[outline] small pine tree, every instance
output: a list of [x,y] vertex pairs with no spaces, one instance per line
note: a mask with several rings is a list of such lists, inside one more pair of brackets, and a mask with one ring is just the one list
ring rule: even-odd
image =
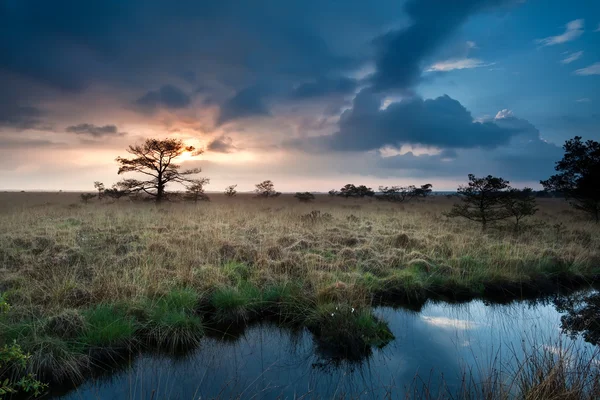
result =
[[237,195],[237,191],[236,190],[237,184],[233,185],[231,185],[226,187],[224,194],[229,197],[233,197]]
[[195,203],[199,201],[209,201],[209,197],[205,194],[204,186],[210,182],[208,178],[199,179],[191,180],[189,185],[185,187],[187,188],[185,198],[188,200],[194,201]]
[[519,230],[519,224],[522,219],[535,214],[539,210],[536,206],[536,200],[533,193],[533,189],[529,188],[525,188],[522,190],[512,188],[506,191],[505,195],[502,199],[502,204],[509,215],[515,218],[515,231]]
[[278,197],[281,193],[276,191],[274,188],[274,184],[271,180],[267,180],[255,185],[256,187],[255,192],[257,193],[257,197]]
[[455,204],[449,213],[445,213],[449,217],[462,217],[482,224],[482,230],[486,230],[488,224],[497,221],[505,219],[511,216],[504,206],[503,201],[506,189],[510,189],[509,182],[501,178],[489,175],[483,178],[477,178],[472,174],[468,174],[469,181],[467,186],[459,186],[457,193],[463,204]]
[[100,201],[103,197],[105,189],[104,183],[97,181],[94,182],[94,187],[98,192],[98,198]]

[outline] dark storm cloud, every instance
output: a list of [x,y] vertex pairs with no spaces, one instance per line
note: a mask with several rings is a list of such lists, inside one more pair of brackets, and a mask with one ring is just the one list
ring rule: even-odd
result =
[[[296,81],[328,75],[335,76],[366,61],[366,41],[360,34],[374,35],[382,24],[388,24],[399,16],[401,8],[395,1],[384,0],[377,8],[358,0],[348,2],[348,9],[341,12],[337,4],[312,0],[289,2],[263,0],[259,2],[238,2],[231,0],[216,2],[184,0],[175,2],[138,0],[118,1],[21,0],[0,3],[0,69],[18,74],[39,84],[66,92],[81,91],[95,83],[106,83],[140,88],[170,76],[189,82],[217,81],[228,87],[238,90],[251,84],[258,77]],[[364,44],[360,50],[356,43]]]
[[398,173],[403,172],[416,177],[424,177],[465,178],[470,173],[480,176],[493,175],[516,181],[529,181],[535,182],[547,178],[554,173],[554,163],[561,158],[563,153],[560,147],[543,141],[538,138],[521,147],[500,149],[494,154],[481,149],[474,149],[462,150],[454,154],[444,153],[432,155],[416,155],[411,152],[405,154],[388,157],[381,157],[376,161],[376,165],[384,169],[393,170]]
[[213,152],[225,153],[229,153],[233,152],[237,150],[236,146],[234,146],[233,141],[230,137],[226,136],[221,136],[216,138],[209,142],[207,146],[207,150]]
[[42,111],[35,107],[27,106],[22,106],[0,102],[0,128],[9,128],[17,130],[36,129],[47,129],[42,126],[42,118],[43,114]]
[[180,109],[188,107],[191,103],[191,98],[184,91],[173,85],[163,85],[160,89],[147,92],[146,94],[139,98],[133,103],[143,111],[152,112],[159,108],[174,109]]
[[267,89],[260,86],[251,86],[241,90],[221,105],[220,112],[217,123],[222,124],[235,119],[257,116],[267,116],[271,114],[266,103],[267,98],[271,92]]
[[392,31],[375,39],[374,43],[379,49],[376,64],[376,73],[371,77],[375,90],[399,89],[404,90],[413,87],[419,80],[428,60],[441,45],[445,43],[470,16],[482,10],[510,2],[509,0],[463,0],[459,1],[437,0],[409,0],[405,5],[404,10],[411,20],[411,25],[406,28]]
[[108,125],[100,126],[92,124],[86,123],[76,125],[67,127],[65,132],[74,133],[80,135],[87,135],[96,138],[111,136],[122,136],[126,134],[123,132],[119,132],[117,127],[114,125]]
[[345,77],[340,77],[335,79],[323,78],[309,82],[303,83],[295,88],[292,93],[292,98],[297,99],[310,99],[318,97],[322,97],[332,95],[345,95],[353,93],[357,87],[357,80]]
[[[437,98],[424,100],[418,96],[390,104],[386,109],[380,109],[381,101],[379,96],[363,89],[356,97],[352,108],[344,112],[340,118],[338,131],[332,135],[309,139],[309,144],[316,145],[326,150],[351,151],[366,151],[378,149],[386,145],[398,146],[404,144],[413,144],[446,148],[472,148],[477,147],[492,148],[508,143],[511,138],[523,130],[518,126],[501,127],[493,121],[476,122],[469,111],[457,101],[445,95]],[[302,146],[302,141],[295,144]]]

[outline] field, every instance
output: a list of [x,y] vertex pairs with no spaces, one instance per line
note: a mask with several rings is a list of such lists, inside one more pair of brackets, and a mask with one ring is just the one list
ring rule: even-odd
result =
[[290,195],[261,200],[242,193],[234,198],[211,194],[211,202],[154,204],[144,202],[92,200],[84,205],[74,193],[0,193],[0,294],[11,308],[0,320],[0,343],[15,340],[32,356],[29,369],[50,383],[81,378],[87,369],[133,346],[152,346],[169,349],[197,345],[209,326],[232,326],[263,317],[310,328],[323,341],[352,356],[370,346],[382,346],[392,338],[385,324],[370,313],[371,306],[382,301],[417,308],[428,298],[455,300],[485,297],[503,301],[597,281],[600,274],[600,226],[571,210],[566,202],[556,199],[538,199],[540,211],[516,233],[509,220],[482,231],[478,224],[459,219],[449,219],[443,215],[458,200],[441,196],[400,204],[386,203],[371,199],[345,199],[323,195],[311,203],[300,203]]

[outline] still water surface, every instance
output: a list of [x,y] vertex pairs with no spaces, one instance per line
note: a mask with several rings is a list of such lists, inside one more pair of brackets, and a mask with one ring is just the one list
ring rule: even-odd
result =
[[212,338],[204,339],[201,347],[178,357],[148,354],[133,357],[129,365],[105,377],[93,379],[55,399],[174,399],[243,398],[264,399],[287,398],[403,398],[406,390],[423,381],[427,381],[434,392],[442,382],[451,388],[459,386],[465,370],[476,378],[492,365],[509,370],[515,359],[523,355],[523,348],[542,345],[551,350],[561,343],[592,350],[593,345],[585,342],[578,336],[573,339],[561,333],[561,314],[551,300],[534,302],[517,302],[507,305],[487,305],[481,301],[459,304],[429,302],[418,312],[382,307],[376,309],[377,315],[387,321],[396,339],[382,349],[374,349],[369,356],[358,362],[332,360],[308,330],[292,331],[265,323],[251,326],[238,336],[227,340]]

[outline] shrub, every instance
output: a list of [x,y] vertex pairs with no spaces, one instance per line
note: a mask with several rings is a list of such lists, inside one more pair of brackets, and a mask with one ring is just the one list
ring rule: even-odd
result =
[[226,187],[224,194],[228,197],[232,197],[236,196],[237,192],[236,190],[237,184],[233,185],[231,185]]
[[96,195],[91,193],[82,193],[80,196],[82,202],[84,203],[88,203],[89,201],[90,200],[96,197]]
[[[12,378],[8,378],[9,375],[14,376],[14,372],[24,370],[27,366],[31,356],[23,351],[15,340],[10,344],[4,344],[0,349],[0,400],[6,395],[14,394],[20,392],[31,393],[35,396],[39,396],[48,386],[40,382],[31,374],[23,376],[16,380]],[[9,305],[0,292],[0,315],[9,311]]]
[[310,202],[314,200],[316,198],[315,197],[312,193],[308,192],[296,192],[295,196],[294,197],[298,199],[301,202]]

